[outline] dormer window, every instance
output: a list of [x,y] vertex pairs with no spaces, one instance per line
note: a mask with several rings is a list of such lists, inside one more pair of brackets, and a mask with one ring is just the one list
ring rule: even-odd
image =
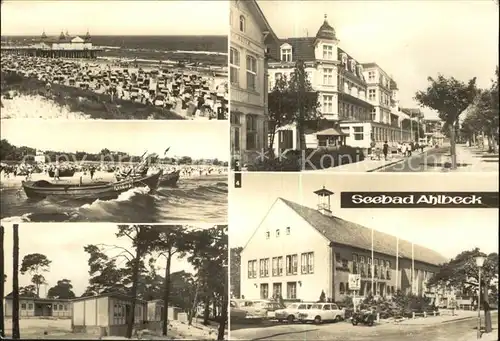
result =
[[241,32],[245,32],[246,26],[246,20],[244,16],[242,15],[241,14],[239,21],[239,28]]
[[276,229],[276,237],[279,237],[280,235],[280,230],[278,229]]
[[333,46],[331,45],[323,45],[323,59],[328,60],[332,60],[333,58]]
[[350,64],[351,64],[350,66],[351,72],[355,73],[356,69],[356,64],[355,60],[351,59]]
[[290,227],[286,227],[286,234],[289,235],[290,235]]
[[359,65],[357,66],[358,72],[358,74],[361,79],[363,75],[363,69],[361,65]]
[[343,64],[345,69],[348,70],[348,58],[346,54],[344,53],[342,53],[342,64]]
[[270,233],[268,230],[266,233],[266,239],[270,239]]
[[280,48],[281,61],[286,62],[291,62],[292,60],[292,46],[288,44],[282,44]]

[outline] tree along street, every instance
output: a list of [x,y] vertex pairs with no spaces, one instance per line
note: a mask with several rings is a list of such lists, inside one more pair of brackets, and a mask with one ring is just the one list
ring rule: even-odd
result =
[[[423,340],[430,341],[462,341],[469,333],[475,340],[475,332],[477,325],[477,318],[471,318],[464,320],[460,320],[432,325],[401,325],[389,324],[377,325],[373,327],[361,326],[354,326],[348,322],[344,322],[320,325],[306,324],[275,324],[267,326],[257,325],[253,328],[250,326],[241,327],[245,329],[234,329],[238,326],[231,326],[231,338],[237,340],[309,340],[356,341],[419,341]],[[494,325],[497,325],[498,317],[496,313],[492,318]],[[492,340],[488,334],[484,334],[483,339],[488,340]],[[499,331],[495,330],[492,332],[496,333]]]

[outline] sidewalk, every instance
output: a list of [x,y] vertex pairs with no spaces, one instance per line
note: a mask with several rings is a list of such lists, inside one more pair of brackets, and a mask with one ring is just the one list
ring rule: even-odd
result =
[[[402,162],[409,158],[396,154],[392,154],[394,155],[389,156],[387,160],[378,160],[372,159],[368,156],[365,160],[359,162],[347,164],[335,167],[328,168],[315,170],[308,170],[302,172],[315,172],[319,171],[336,172],[372,172],[377,170],[397,163]],[[421,154],[420,152],[414,151],[410,158]]]
[[457,321],[465,319],[477,318],[477,311],[470,311],[458,310],[460,311],[455,311],[455,315],[445,315],[422,317],[418,317],[414,319],[410,319],[404,320],[400,322],[396,322],[396,324],[401,325],[435,325],[440,323],[444,323],[453,321]]
[[[457,159],[457,163],[459,166],[454,172],[499,172],[499,157],[498,153],[494,154],[484,151],[480,148],[474,146],[470,147],[462,144],[456,144]],[[448,156],[450,162],[452,157]]]

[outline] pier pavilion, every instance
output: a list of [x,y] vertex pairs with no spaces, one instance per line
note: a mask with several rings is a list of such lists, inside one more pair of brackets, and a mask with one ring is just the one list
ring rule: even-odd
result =
[[79,58],[92,59],[97,58],[98,53],[103,50],[93,46],[89,32],[84,37],[76,36],[68,36],[70,34],[61,32],[60,36],[56,38],[48,38],[44,31],[39,42],[28,46],[1,46],[1,54],[12,54],[26,56],[50,58]]

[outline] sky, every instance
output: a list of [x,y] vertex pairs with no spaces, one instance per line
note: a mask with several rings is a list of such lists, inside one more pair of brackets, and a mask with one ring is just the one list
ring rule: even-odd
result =
[[12,0],[2,3],[1,20],[1,29],[2,35],[39,35],[45,30],[47,35],[57,35],[63,30],[75,34],[84,34],[88,29],[91,35],[227,35],[229,10],[227,2],[223,1],[90,1],[26,1]]
[[[97,223],[89,224],[65,223],[42,223],[32,224],[28,223],[19,225],[19,244],[20,265],[24,256],[31,253],[40,253],[46,255],[48,259],[52,261],[49,272],[43,274],[47,281],[47,286],[42,286],[40,290],[40,296],[44,297],[46,293],[52,286],[56,285],[58,280],[65,279],[71,280],[75,295],[79,296],[85,291],[90,277],[88,273],[88,263],[89,255],[84,251],[83,247],[90,244],[100,244],[115,245],[131,249],[131,243],[126,237],[118,238],[114,235],[117,231],[117,225]],[[5,228],[4,246],[5,254],[5,269],[7,276],[5,295],[12,291],[12,259],[13,241],[12,224],[2,224]],[[194,269],[186,259],[172,259],[171,273],[184,270],[189,273],[194,273]],[[19,274],[19,286],[25,286],[30,284],[30,276]],[[157,262],[158,267],[165,269],[165,262],[162,257]],[[106,252],[111,257],[116,256],[121,250]],[[196,228],[209,228],[214,225],[196,225]],[[117,261],[118,265],[123,265],[121,261]]]
[[278,197],[309,207],[316,208],[317,198],[313,191],[320,189],[324,186],[335,194],[331,197],[331,208],[333,215],[398,237],[432,249],[448,258],[454,257],[462,251],[478,247],[484,252],[498,252],[498,209],[416,209],[340,209],[340,192],[353,191],[418,191],[422,192],[457,191],[479,192],[484,191],[498,191],[499,182],[497,175],[474,173],[474,181],[464,181],[463,174],[437,174],[427,175],[406,173],[402,175],[388,174],[380,174],[375,177],[362,174],[317,175],[313,174],[303,175],[291,173],[242,173],[241,188],[232,188],[230,192],[229,221],[229,235],[230,247],[244,246]]
[[[447,0],[417,1],[273,1],[265,0],[258,3],[272,28],[279,38],[315,36],[327,13],[328,23],[335,28],[340,47],[361,63],[375,62],[390,75],[394,77],[399,87],[400,107],[417,107],[417,103],[412,99],[417,90],[425,90],[428,84],[427,77],[441,73],[446,76],[453,76],[459,80],[466,81],[476,76],[478,85],[483,88],[490,86],[498,60],[499,6],[492,0],[452,1]],[[428,109],[421,109],[427,117],[437,117],[436,113]]]
[[42,150],[51,150],[65,152],[72,152],[81,151],[89,153],[98,153],[104,148],[114,151],[119,151],[138,156],[143,155],[146,151],[163,156],[166,148],[170,147],[166,157],[189,156],[195,159],[216,159],[226,162],[229,158],[228,144],[229,136],[229,131],[226,121],[191,122],[169,121],[79,121],[69,120],[65,121],[53,120],[2,120],[0,131],[1,138],[16,146],[26,146]]

